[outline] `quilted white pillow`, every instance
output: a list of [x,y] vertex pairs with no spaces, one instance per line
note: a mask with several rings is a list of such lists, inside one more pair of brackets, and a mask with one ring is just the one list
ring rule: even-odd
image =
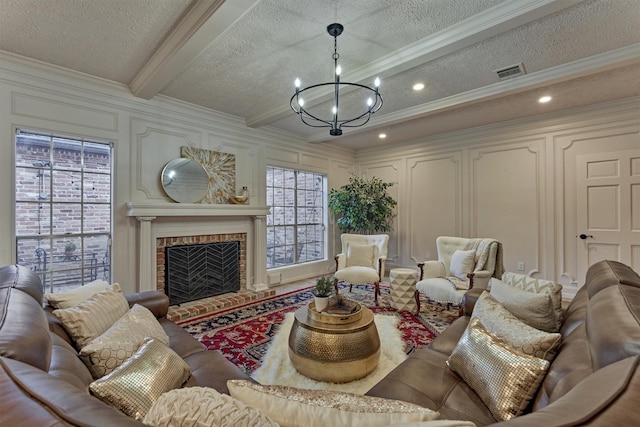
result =
[[381,427],[396,423],[434,420],[439,416],[438,412],[418,405],[402,401],[326,390],[313,390],[282,386],[266,386],[243,380],[230,380],[226,382],[232,396],[255,408],[258,408],[283,427],[314,426],[350,427],[354,426]]
[[372,268],[376,269],[377,245],[366,245],[348,244],[347,247],[346,267],[355,266],[360,266]]
[[154,338],[168,346],[169,338],[155,316],[144,306],[136,304],[124,315],[119,319],[106,331],[80,350],[80,357],[87,366],[94,379],[98,379],[110,373],[123,363],[137,351],[144,342],[146,337]]
[[169,391],[161,395],[149,410],[143,420],[144,424],[159,427],[212,427],[219,426],[250,427],[258,426],[271,427],[278,427],[279,425],[271,420],[266,414],[228,395],[220,393],[214,389],[203,387],[188,387]]
[[467,274],[473,272],[475,265],[475,250],[469,250],[465,251],[461,250],[456,250],[453,254],[450,261],[450,270],[451,274],[459,279],[463,280],[467,280]]
[[48,301],[49,305],[56,309],[70,308],[103,290],[108,288],[111,286],[108,282],[101,280],[96,280],[83,286],[78,287],[63,293],[45,293],[44,298]]
[[552,281],[548,280],[539,279],[521,274],[509,272],[505,272],[502,277],[502,281],[516,288],[518,288],[528,292],[539,294],[548,294],[552,301],[554,308],[556,320],[556,329],[560,329],[564,318],[564,311],[562,307],[562,285],[556,283]]

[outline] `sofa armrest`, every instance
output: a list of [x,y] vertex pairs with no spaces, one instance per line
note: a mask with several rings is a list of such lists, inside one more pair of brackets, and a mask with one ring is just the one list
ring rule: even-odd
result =
[[463,315],[467,316],[471,316],[476,303],[481,294],[485,291],[485,289],[479,288],[472,288],[464,294],[462,299],[461,306],[463,310]]
[[492,273],[487,270],[479,270],[474,272],[470,274],[473,275],[473,288],[487,289],[489,281],[491,277]]
[[169,302],[168,296],[161,291],[146,291],[138,293],[125,295],[130,307],[136,304],[139,304],[150,310],[155,316],[157,318],[165,318],[168,312]]
[[570,426],[582,425],[605,426],[618,426],[637,425],[637,409],[640,398],[640,368],[638,364],[640,356],[635,356],[613,363],[598,370],[580,382],[559,399],[545,407],[532,413],[493,425],[504,427]]
[[336,267],[336,271],[346,268],[346,254],[344,253],[340,253],[335,256]]
[[435,278],[445,276],[446,273],[444,265],[439,261],[430,260],[417,264],[420,269],[419,281],[427,278]]

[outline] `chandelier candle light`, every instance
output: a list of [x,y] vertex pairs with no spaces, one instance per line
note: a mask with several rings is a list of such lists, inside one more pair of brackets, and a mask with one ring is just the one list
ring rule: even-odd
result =
[[[382,97],[378,90],[380,83],[380,79],[376,78],[373,87],[357,83],[343,82],[340,81],[341,68],[338,63],[339,55],[337,51],[337,38],[343,31],[344,27],[338,23],[332,23],[327,28],[328,34],[334,37],[334,52],[332,56],[334,63],[334,81],[312,85],[305,88],[300,88],[301,83],[299,79],[295,80],[296,93],[291,97],[290,106],[293,111],[300,116],[302,122],[309,126],[316,127],[330,127],[330,135],[335,136],[342,135],[342,127],[357,127],[362,126],[370,120],[371,115],[377,112],[381,107],[383,103]],[[334,104],[332,110],[332,115],[330,119],[323,118],[309,112],[304,106],[303,93],[306,91],[324,86],[333,86],[334,100]],[[369,96],[366,101],[366,110],[355,117],[347,119],[339,119],[339,94],[341,86],[346,89],[365,90]]]

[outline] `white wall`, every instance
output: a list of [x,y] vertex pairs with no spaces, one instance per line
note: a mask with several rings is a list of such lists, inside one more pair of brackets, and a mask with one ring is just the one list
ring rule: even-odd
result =
[[[15,127],[115,141],[115,175],[113,277],[129,291],[137,290],[137,220],[126,216],[126,201],[170,203],[159,186],[159,174],[165,163],[179,155],[179,146],[187,145],[236,154],[238,187],[248,185],[252,204],[265,204],[265,172],[266,164],[311,170],[328,174],[329,188],[344,185],[357,162],[358,172],[398,183],[390,190],[398,202],[395,232],[391,236],[388,265],[412,265],[426,258],[436,259],[435,239],[438,235],[483,236],[495,237],[504,243],[506,269],[516,271],[517,262],[525,262],[525,272],[537,277],[555,280],[565,286],[565,296],[571,297],[585,279],[577,269],[576,220],[576,156],[638,146],[640,142],[640,100],[636,98],[434,137],[408,144],[353,153],[344,149],[306,144],[276,131],[248,129],[242,120],[161,97],[146,101],[133,97],[124,86],[0,52],[0,198],[5,201],[0,208],[0,265],[16,262],[13,226],[13,145]],[[329,261],[269,272],[272,282],[285,282],[333,271],[333,256],[339,248],[339,230],[330,226]]]
[[[525,262],[525,273],[540,278],[551,279],[563,284],[565,296],[570,299],[584,282],[584,271],[578,271],[577,261],[579,257],[576,220],[578,211],[585,208],[576,205],[576,157],[585,153],[600,153],[640,147],[640,98],[630,98],[622,101],[459,132],[418,141],[398,147],[358,153],[357,162],[361,172],[378,176],[398,184],[394,187],[398,202],[395,241],[390,247],[389,265],[416,265],[417,260],[438,259],[434,239],[440,235],[495,238],[503,242],[505,269],[517,272],[517,262]],[[640,259],[627,261],[636,269],[640,269]],[[633,217],[640,221],[639,212],[632,212]]]
[[[20,128],[111,141],[115,143],[114,198],[113,280],[119,282],[128,293],[138,289],[138,220],[126,216],[126,203],[173,203],[164,194],[160,186],[160,172],[169,160],[180,157],[180,147],[185,145],[236,154],[236,187],[248,186],[252,205],[265,205],[266,164],[272,164],[307,169],[327,174],[331,185],[341,186],[348,177],[347,171],[354,169],[354,154],[347,150],[307,144],[280,132],[247,128],[241,119],[161,97],[147,101],[133,97],[125,86],[0,52],[0,182],[0,199],[6,202],[0,205],[0,265],[15,263],[15,244],[13,203],[15,199],[13,192],[14,137],[15,129]],[[292,268],[282,272],[280,280],[285,281],[323,274],[333,270],[333,251],[329,261]],[[331,238],[330,249],[335,245]]]

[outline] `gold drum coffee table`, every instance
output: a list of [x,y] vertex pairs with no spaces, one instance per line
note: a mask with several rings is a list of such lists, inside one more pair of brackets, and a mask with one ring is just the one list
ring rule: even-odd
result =
[[295,313],[295,319],[289,337],[289,357],[297,371],[309,378],[319,381],[338,383],[348,382],[364,377],[374,370],[378,363],[380,355],[380,342],[372,311],[351,300],[350,304],[357,304],[357,309],[351,314],[336,314],[317,312],[313,302],[308,306],[301,307]]

